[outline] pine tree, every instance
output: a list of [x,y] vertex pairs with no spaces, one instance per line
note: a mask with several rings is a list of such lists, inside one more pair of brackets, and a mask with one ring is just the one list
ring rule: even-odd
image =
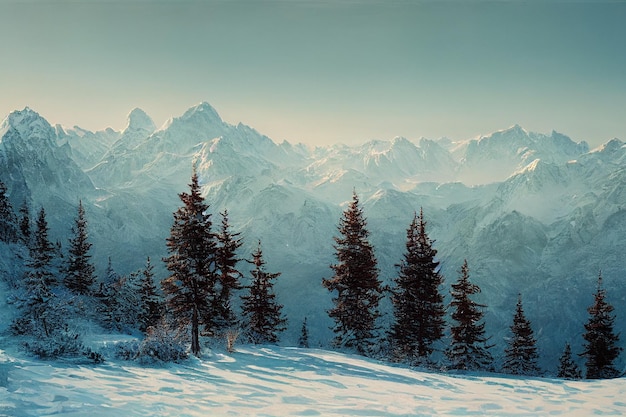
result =
[[426,360],[433,351],[433,343],[441,339],[444,334],[445,318],[445,308],[442,294],[439,289],[443,281],[443,277],[439,274],[439,262],[435,261],[437,251],[432,247],[432,243],[425,230],[426,225],[422,209],[418,217],[416,213],[407,231],[406,251],[403,262],[399,265],[400,269],[399,275],[395,280],[395,287],[392,291],[392,299],[394,311],[394,320],[389,335],[393,350],[394,358],[400,360],[407,359],[416,363]]
[[20,236],[22,240],[27,246],[30,245],[31,235],[30,208],[27,200],[25,200],[19,210],[20,216],[19,222]]
[[57,280],[56,273],[53,269],[52,262],[54,255],[55,249],[48,236],[49,229],[44,208],[40,208],[36,224],[36,229],[32,246],[30,250],[30,254],[31,262],[30,267],[34,273],[40,276],[43,281],[47,286],[52,287],[57,284]]
[[115,298],[113,304],[113,317],[117,330],[130,333],[137,328],[140,322],[140,318],[142,311],[142,306],[140,298],[140,272],[134,272],[127,275],[120,276],[117,282],[113,286],[113,293]]
[[570,343],[566,343],[562,356],[560,357],[558,370],[557,377],[567,379],[577,380],[582,378],[582,374],[580,369],[577,364],[573,361]]
[[171,275],[162,281],[162,287],[169,309],[182,329],[190,325],[191,337],[191,353],[199,357],[200,351],[200,326],[204,325],[206,331],[210,334],[214,331],[213,315],[211,309],[215,293],[215,284],[216,280],[215,265],[216,244],[212,228],[211,216],[208,212],[208,206],[201,195],[197,172],[194,166],[189,193],[180,193],[179,197],[184,204],[174,214],[174,221],[167,242],[169,256],[163,259]]
[[379,302],[382,297],[382,287],[378,275],[377,261],[374,255],[373,248],[368,240],[369,233],[357,195],[354,191],[352,201],[344,212],[338,228],[341,236],[333,238],[336,243],[335,247],[338,263],[330,266],[334,273],[333,277],[322,281],[325,288],[332,292],[337,292],[337,296],[333,299],[334,307],[328,311],[329,316],[335,321],[334,331],[337,335],[333,343],[337,346],[343,346],[356,349],[359,354],[365,355],[369,354],[374,343],[375,333],[377,329],[376,322],[380,314],[378,308]]
[[106,329],[119,331],[120,327],[118,321],[117,313],[118,309],[117,302],[117,290],[120,277],[114,269],[112,265],[112,261],[109,256],[104,281],[100,282],[97,290],[94,295],[98,302],[97,310],[99,314],[98,319],[100,322]]
[[151,264],[150,258],[148,256],[145,267],[141,274],[139,287],[140,295],[140,300],[141,310],[139,318],[139,330],[145,333],[151,327],[157,326],[161,320],[162,312],[162,308],[160,300],[154,280],[153,267]]
[[52,262],[54,248],[48,238],[48,229],[45,211],[42,207],[38,216],[36,229],[33,243],[29,249],[29,257],[25,264],[26,268],[24,283],[25,299],[22,310],[22,316],[18,320],[25,331],[37,337],[49,337],[54,330],[59,327],[61,321],[59,303],[51,287],[56,284],[56,275]]
[[450,305],[454,310],[451,315],[456,324],[451,327],[451,346],[445,351],[452,369],[475,370],[483,370],[492,364],[493,359],[488,350],[491,346],[487,345],[488,340],[485,336],[485,323],[481,321],[484,315],[481,309],[487,307],[471,300],[469,296],[480,293],[480,288],[469,281],[469,268],[466,259],[460,271],[459,281],[452,285],[452,300]]
[[507,373],[518,375],[538,375],[540,372],[537,362],[538,357],[536,343],[531,325],[525,316],[522,305],[521,295],[519,295],[516,307],[516,310],[511,327],[512,336],[505,351],[505,356],[502,370]]
[[300,335],[298,343],[299,347],[304,348],[310,348],[309,344],[308,327],[307,319],[305,316],[301,329],[301,335]]
[[614,378],[619,376],[619,371],[615,368],[613,363],[618,357],[622,349],[616,345],[619,341],[619,335],[614,333],[614,324],[615,318],[612,314],[614,308],[606,300],[606,291],[602,286],[602,277],[599,273],[597,290],[594,296],[594,303],[588,309],[589,315],[589,319],[585,326],[585,333],[582,335],[586,342],[584,346],[584,352],[580,355],[586,357],[586,379],[595,379]]
[[67,288],[75,294],[86,295],[90,295],[94,289],[93,285],[95,281],[95,277],[94,273],[95,269],[91,262],[91,255],[89,254],[92,244],[88,241],[87,224],[85,216],[85,211],[81,200],[78,207],[78,215],[72,228],[73,238],[69,240],[70,247],[65,272],[64,283]]
[[236,325],[237,318],[233,310],[231,300],[233,291],[241,289],[241,285],[239,281],[242,275],[236,268],[239,259],[236,252],[241,246],[243,242],[239,237],[239,233],[235,233],[231,232],[229,223],[228,212],[225,210],[221,215],[222,217],[221,226],[217,236],[216,267],[218,276],[217,283],[220,289],[216,289],[216,294],[214,310],[215,312],[215,320],[217,331],[223,331]]
[[13,243],[17,242],[18,236],[18,222],[12,205],[8,197],[6,185],[0,180],[0,241],[8,243]]
[[282,305],[277,303],[275,299],[276,297],[273,291],[273,280],[280,276],[280,273],[269,273],[265,271],[265,266],[266,262],[264,261],[260,241],[257,248],[252,255],[253,259],[249,261],[254,267],[251,272],[252,278],[252,283],[248,288],[250,292],[246,295],[242,296],[242,309],[244,318],[245,332],[251,342],[257,344],[278,342],[278,337],[277,333],[285,330],[286,319],[282,315]]

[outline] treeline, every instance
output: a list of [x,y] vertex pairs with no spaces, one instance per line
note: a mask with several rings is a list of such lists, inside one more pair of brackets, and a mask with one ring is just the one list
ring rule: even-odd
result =
[[[287,322],[273,290],[273,284],[280,274],[267,271],[260,240],[249,260],[249,285],[243,287],[238,252],[243,242],[239,234],[231,230],[227,210],[221,213],[217,226],[201,193],[195,168],[187,191],[179,194],[182,205],[173,215],[173,223],[166,241],[168,254],[163,260],[169,274],[164,280],[155,280],[151,259],[146,259],[145,268],[125,276],[115,274],[110,259],[104,279],[97,279],[91,258],[84,207],[80,201],[66,254],[60,245],[50,243],[45,210],[41,208],[32,229],[28,205],[24,204],[16,215],[6,195],[6,187],[0,181],[0,240],[9,243],[23,243],[27,248],[22,279],[10,280],[14,290],[9,300],[19,311],[9,328],[16,337],[22,337],[25,348],[43,357],[82,353],[98,362],[103,356],[82,346],[79,329],[70,325],[73,317],[81,317],[110,331],[144,334],[139,341],[118,344],[116,355],[130,359],[171,361],[185,358],[188,351],[200,357],[203,343],[224,343],[231,352],[237,339],[244,343],[276,343]],[[381,280],[365,217],[356,192],[352,200],[342,215],[334,245],[337,262],[331,266],[334,276],[322,280],[322,285],[331,293],[333,306],[327,313],[334,322],[334,347],[413,366],[475,371],[497,371],[521,375],[542,375],[538,360],[537,340],[519,294],[501,364],[497,364],[490,351],[495,345],[485,331],[484,312],[487,306],[473,300],[480,289],[471,279],[467,259],[460,267],[457,281],[451,285],[451,301],[446,306],[442,289],[443,280],[423,212],[415,213],[406,233],[406,247],[391,286],[385,286]],[[585,378],[615,378],[621,374],[614,365],[621,351],[614,328],[613,306],[608,304],[600,275],[583,336],[585,343],[579,355],[585,359]],[[565,343],[556,373],[558,377],[576,379],[583,377],[569,343]],[[393,307],[391,324],[388,329],[380,329],[380,301],[389,296]],[[302,323],[299,346],[309,347],[307,318]]]

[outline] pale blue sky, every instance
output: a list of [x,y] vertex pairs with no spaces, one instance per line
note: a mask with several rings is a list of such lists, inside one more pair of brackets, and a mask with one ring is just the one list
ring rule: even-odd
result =
[[466,139],[518,124],[529,130],[549,133],[553,129],[596,146],[616,136],[626,141],[626,1],[402,1],[398,0],[288,1],[84,1],[56,0],[22,1],[0,0],[0,117],[29,105],[53,123],[76,125],[92,130],[124,127],[126,114],[134,107],[141,107],[159,124],[203,100],[211,103],[228,123],[246,123],[276,140],[320,144],[339,142],[358,143],[371,139],[389,139],[395,136]]

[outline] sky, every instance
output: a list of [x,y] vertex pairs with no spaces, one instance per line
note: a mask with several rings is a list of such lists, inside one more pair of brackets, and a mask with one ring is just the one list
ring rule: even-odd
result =
[[0,117],[29,105],[53,124],[76,125],[94,131],[110,127],[123,130],[129,110],[140,106],[159,126],[201,101],[208,101],[228,123],[245,123],[278,142],[285,141],[321,145],[340,142],[350,144],[395,137],[468,139],[518,124],[530,131],[548,133],[555,130],[595,146],[614,138],[626,139],[626,1],[508,0],[415,0],[251,0],[243,1],[159,0],[0,0]]

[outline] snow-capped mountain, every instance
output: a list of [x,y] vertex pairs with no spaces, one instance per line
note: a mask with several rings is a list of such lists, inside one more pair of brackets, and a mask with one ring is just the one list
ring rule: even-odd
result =
[[[326,313],[331,297],[319,282],[331,273],[329,265],[334,262],[333,240],[341,212],[355,189],[362,200],[383,280],[391,282],[404,249],[405,232],[415,211],[423,207],[430,236],[435,240],[447,286],[455,281],[464,258],[468,260],[471,278],[484,289],[479,300],[488,305],[487,328],[499,342],[507,334],[518,292],[523,294],[525,308],[539,338],[542,360],[547,365],[556,360],[566,340],[577,346],[600,269],[612,302],[626,298],[624,281],[626,241],[626,145],[617,138],[590,152],[588,145],[555,132],[547,135],[525,131],[520,125],[458,144],[444,139],[371,141],[359,146],[337,145],[312,149],[300,144],[278,143],[247,126],[226,124],[208,103],[201,103],[156,129],[153,121],[141,109],[131,111],[124,131],[87,132],[80,129],[53,128],[31,109],[13,113],[3,122],[0,138],[0,179],[8,185],[15,205],[26,196],[34,207],[44,206],[48,212],[55,210],[56,198],[73,205],[80,197],[85,201],[96,263],[102,271],[110,255],[114,267],[122,274],[143,267],[146,255],[158,261],[164,254],[173,212],[180,204],[178,193],[187,190],[192,167],[195,163],[213,214],[228,209],[233,226],[246,241],[240,257],[246,258],[261,239],[270,271],[283,272],[275,287],[291,323],[285,341],[295,340],[305,315],[311,326],[311,338],[323,344],[330,338]],[[626,325],[626,310],[616,306],[619,327]],[[75,214],[67,209],[58,213],[68,225]],[[63,239],[63,227],[53,230]]]

